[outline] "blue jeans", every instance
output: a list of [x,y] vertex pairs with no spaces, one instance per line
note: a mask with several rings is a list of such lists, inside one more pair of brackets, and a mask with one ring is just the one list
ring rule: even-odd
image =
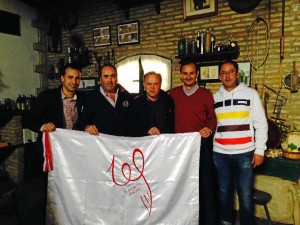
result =
[[219,204],[220,224],[229,225],[234,224],[233,205],[233,200],[235,188],[236,187],[239,200],[239,205],[240,225],[254,225],[254,215],[253,192],[253,164],[252,166],[253,151],[247,153],[228,155],[230,154],[223,154],[214,152],[213,157],[214,163],[217,171],[217,175],[219,184]]

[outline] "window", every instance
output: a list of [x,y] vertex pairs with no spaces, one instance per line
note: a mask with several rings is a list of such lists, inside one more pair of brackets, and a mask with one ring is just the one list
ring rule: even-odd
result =
[[171,88],[171,60],[157,55],[137,55],[125,59],[117,63],[116,66],[118,73],[118,81],[121,85],[125,87],[125,89],[131,93],[139,93],[139,60],[141,57],[141,62],[144,74],[148,72],[153,71],[162,74],[162,89],[166,91]]

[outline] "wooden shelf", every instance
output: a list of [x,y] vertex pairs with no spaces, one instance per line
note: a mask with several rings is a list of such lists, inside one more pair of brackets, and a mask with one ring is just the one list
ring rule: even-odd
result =
[[213,52],[202,54],[196,54],[184,56],[176,56],[176,58],[180,59],[180,62],[186,60],[191,60],[197,63],[201,64],[211,62],[220,62],[224,60],[232,60],[238,58],[240,52],[238,48],[237,49],[230,51]]

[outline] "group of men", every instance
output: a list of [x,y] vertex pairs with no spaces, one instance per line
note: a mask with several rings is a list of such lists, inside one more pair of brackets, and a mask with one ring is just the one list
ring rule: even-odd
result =
[[[197,85],[197,78],[199,74],[195,62],[182,62],[180,69],[182,85],[171,89],[168,93],[161,90],[162,78],[160,74],[155,72],[148,72],[143,77],[144,93],[134,98],[118,83],[117,70],[113,65],[103,65],[100,70],[100,85],[86,95],[76,91],[80,85],[81,69],[71,64],[67,64],[61,77],[62,85],[55,89],[42,92],[38,97],[28,121],[28,127],[39,134],[40,144],[43,131],[53,131],[57,128],[74,129],[85,131],[92,135],[98,135],[102,133],[119,136],[132,136],[136,137],[166,133],[198,132],[201,137],[200,158],[200,224],[233,224],[233,196],[235,184],[238,192],[240,208],[240,221],[242,225],[249,224],[254,224],[254,218],[252,197],[253,179],[253,168],[262,163],[267,139],[267,124],[263,109],[256,91],[238,82],[239,73],[237,63],[233,61],[223,62],[220,67],[219,78],[223,84],[218,92],[214,96],[206,89]],[[41,175],[43,158],[41,145],[34,153],[32,177]]]

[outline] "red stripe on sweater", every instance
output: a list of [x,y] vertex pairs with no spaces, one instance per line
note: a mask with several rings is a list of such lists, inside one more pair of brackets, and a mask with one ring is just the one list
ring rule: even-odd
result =
[[245,144],[251,142],[252,142],[252,137],[250,136],[251,137],[235,138],[215,138],[215,141],[220,144],[225,145],[232,145]]

